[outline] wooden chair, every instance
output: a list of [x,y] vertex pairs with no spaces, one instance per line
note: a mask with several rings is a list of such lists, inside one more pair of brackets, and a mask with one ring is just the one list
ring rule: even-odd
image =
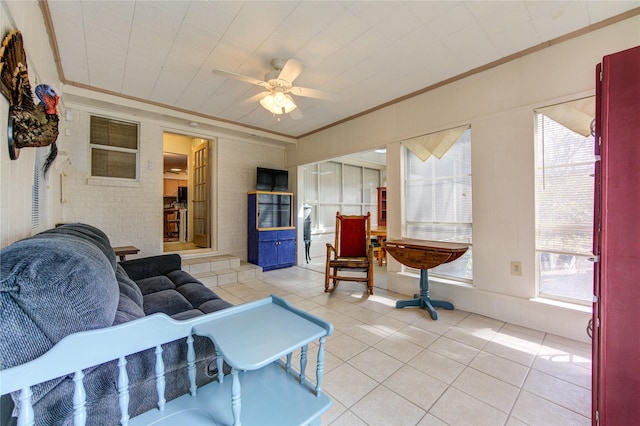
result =
[[[366,283],[369,294],[373,294],[373,248],[370,242],[371,235],[370,216],[369,212],[365,215],[342,215],[338,211],[336,215],[335,240],[335,245],[326,244],[327,250],[325,282],[325,292],[333,292],[336,288],[339,281],[352,281]],[[346,271],[358,273],[347,275],[340,275]],[[329,281],[332,281],[332,287],[329,289]]]

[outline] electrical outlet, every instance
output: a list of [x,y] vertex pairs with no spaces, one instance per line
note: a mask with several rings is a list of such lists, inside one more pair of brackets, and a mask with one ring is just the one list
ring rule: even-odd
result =
[[511,263],[511,273],[512,275],[521,276],[522,274],[522,264],[521,262],[513,261]]

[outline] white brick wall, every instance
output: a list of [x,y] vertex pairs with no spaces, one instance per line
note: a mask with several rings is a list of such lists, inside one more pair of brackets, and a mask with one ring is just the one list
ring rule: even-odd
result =
[[[65,168],[66,178],[65,198],[68,202],[64,205],[63,222],[85,222],[103,229],[109,236],[113,245],[133,245],[141,249],[137,257],[162,254],[163,218],[163,123],[126,115],[117,111],[96,110],[86,106],[74,105],[74,115],[72,135],[69,139],[69,165]],[[278,148],[225,138],[219,138],[214,134],[207,135],[199,132],[198,137],[216,140],[213,150],[215,209],[213,220],[219,224],[213,227],[212,237],[218,253],[235,255],[243,259],[247,257],[246,215],[247,205],[246,193],[255,187],[255,170],[258,165],[266,167],[282,168],[284,161],[284,151]],[[140,126],[139,182],[127,182],[90,178],[88,135],[90,114],[98,114],[118,119],[138,122]],[[153,161],[153,170],[148,169],[148,161]]]

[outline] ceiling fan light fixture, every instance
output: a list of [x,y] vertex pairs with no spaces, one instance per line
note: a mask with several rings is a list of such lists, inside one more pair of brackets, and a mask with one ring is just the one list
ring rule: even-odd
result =
[[297,106],[293,100],[289,95],[285,94],[281,91],[277,91],[274,93],[270,93],[260,100],[260,104],[267,110],[275,114],[280,114],[289,113],[297,108]]

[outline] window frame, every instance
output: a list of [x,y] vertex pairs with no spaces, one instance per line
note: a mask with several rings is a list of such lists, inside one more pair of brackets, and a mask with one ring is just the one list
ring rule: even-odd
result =
[[[565,129],[574,133],[576,138],[584,138],[586,144],[583,149],[593,151],[595,141],[593,134],[589,136],[584,136],[551,118],[542,111],[534,111],[535,145],[536,152],[534,169],[535,173],[534,203],[535,207],[535,266],[536,297],[579,305],[588,306],[592,305],[592,292],[588,291],[583,298],[569,296],[570,292],[556,293],[549,291],[543,291],[543,271],[554,271],[558,274],[567,269],[586,268],[589,264],[591,270],[581,274],[590,277],[591,283],[586,283],[586,288],[593,289],[593,265],[591,261],[593,257],[592,251],[568,250],[564,247],[550,248],[548,243],[542,243],[539,239],[543,228],[551,229],[550,227],[542,225],[539,216],[540,211],[539,186],[539,179],[545,179],[547,170],[565,170],[572,167],[581,167],[590,168],[592,174],[595,167],[596,156],[592,156],[587,160],[568,162],[548,166],[543,162],[549,148],[544,142],[541,125],[544,126],[545,120],[542,116]],[[593,223],[578,226],[574,223],[566,223],[556,224],[552,227],[565,232],[569,231],[573,228],[583,228],[582,232],[586,231],[592,237]],[[583,184],[585,188],[589,188],[589,193],[584,194],[585,198],[593,200],[594,188],[592,175],[586,174]],[[549,269],[552,263],[558,264],[562,256],[569,257],[568,261],[571,267],[556,269]],[[585,206],[587,211],[593,213],[593,206]],[[576,173],[572,176],[584,176],[580,173]],[[592,247],[593,239],[588,245]],[[548,256],[543,258],[544,253]],[[546,248],[541,246],[546,244]]]
[[[98,114],[89,114],[89,150],[88,154],[89,176],[90,180],[104,180],[128,182],[139,182],[140,178],[140,123],[106,116]],[[100,119],[106,120],[110,123],[112,122],[135,126],[136,130],[136,148],[128,148],[110,145],[99,144],[92,141],[92,121],[94,117]],[[134,171],[135,177],[107,176],[94,174],[93,159],[94,149],[104,151],[111,151],[135,155]]]

